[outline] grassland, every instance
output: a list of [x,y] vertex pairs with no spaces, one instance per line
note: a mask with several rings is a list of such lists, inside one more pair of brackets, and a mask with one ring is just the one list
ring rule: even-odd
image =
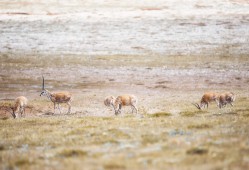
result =
[[[193,56],[178,57],[174,56],[163,57],[159,56],[94,56],[90,58],[73,56],[55,57],[42,56],[42,58],[35,58],[31,56],[14,56],[5,54],[1,59],[2,78],[0,109],[0,169],[151,169],[249,169],[249,137],[248,124],[249,114],[247,85],[248,81],[248,60],[246,56],[234,57],[219,57],[209,58]],[[66,115],[67,108],[62,104],[62,114],[57,113],[52,116],[53,104],[44,98],[39,97],[41,78],[41,74],[45,76],[46,82],[45,86],[50,90],[68,90],[73,93],[72,114]],[[219,109],[212,103],[208,110],[199,111],[190,103],[199,101],[202,93],[210,90],[221,92],[231,90],[236,93],[237,98],[234,107],[227,107],[223,109]],[[139,115],[130,115],[130,108],[123,108],[123,113],[119,116],[115,116],[113,111],[104,107],[103,100],[107,95],[118,95],[124,93],[132,93],[138,96],[139,101],[138,105]],[[24,118],[14,119],[4,110],[13,105],[13,98],[19,95],[28,96],[29,104]]]
[[152,114],[148,114],[144,111],[138,116],[128,115],[105,117],[82,116],[80,113],[76,113],[68,115],[40,116],[35,116],[18,119],[9,118],[0,120],[0,169],[111,169],[215,169],[249,169],[249,135],[249,127],[248,123],[249,119],[249,114],[248,99],[242,99],[237,102],[235,107],[218,110],[214,107],[207,111],[198,111],[193,108],[181,113],[178,115],[174,115],[168,112],[160,112]]
[[[58,169],[117,170],[163,170],[167,169],[180,170],[198,169],[205,170],[242,170],[249,169],[249,59],[248,30],[249,20],[248,9],[249,3],[244,0],[235,0],[205,1],[195,0],[183,1],[161,0],[152,1],[146,0],[123,2],[114,0],[96,1],[88,0],[60,1],[48,0],[42,3],[37,0],[23,0],[12,2],[2,0],[0,4],[0,137],[0,170]],[[220,92],[233,91],[236,95],[235,107],[217,108],[212,102],[209,108],[202,111],[197,110],[191,103],[199,102],[203,93],[209,91]],[[121,115],[115,116],[113,110],[104,106],[103,101],[107,95],[117,96],[121,94],[135,94],[138,98],[138,115],[132,115],[129,107],[123,107]],[[62,114],[53,113],[53,103],[40,95],[43,75],[45,79],[45,88],[51,91],[70,91],[73,97],[71,114],[65,114],[68,108],[62,104]],[[14,99],[21,95],[26,96],[29,101],[25,116],[14,120],[7,110],[13,105]]]

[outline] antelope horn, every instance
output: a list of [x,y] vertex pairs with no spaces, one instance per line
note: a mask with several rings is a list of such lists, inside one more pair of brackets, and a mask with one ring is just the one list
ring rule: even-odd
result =
[[45,82],[44,81],[44,77],[42,75],[43,81],[42,86],[42,90],[44,90]]
[[14,113],[13,108],[11,108],[11,112],[9,109],[5,108],[5,110],[9,112],[15,120],[16,116]]
[[191,103],[200,110],[201,110],[201,109],[199,105],[200,104],[195,103]]

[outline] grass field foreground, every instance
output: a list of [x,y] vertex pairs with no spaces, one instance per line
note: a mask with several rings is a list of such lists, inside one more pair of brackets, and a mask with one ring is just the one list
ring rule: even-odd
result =
[[190,169],[194,168],[201,169],[224,169],[222,168],[234,169],[238,168],[245,169],[249,168],[249,139],[248,134],[249,108],[244,104],[249,102],[245,99],[239,101],[235,107],[231,108],[226,108],[216,113],[215,110],[207,111],[188,110],[177,115],[164,112],[149,114],[144,113],[138,116],[128,115],[124,115],[116,117],[81,117],[76,114],[51,116],[41,118],[39,117],[33,117],[17,119],[4,119],[0,120],[0,168],[5,169],[72,169],[163,169],[166,167],[180,169]]

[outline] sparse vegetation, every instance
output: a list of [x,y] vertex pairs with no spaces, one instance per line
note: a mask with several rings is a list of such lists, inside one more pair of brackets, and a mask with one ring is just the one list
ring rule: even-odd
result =
[[150,114],[149,117],[167,117],[173,115],[171,113],[165,112],[155,112],[157,113]]
[[[0,169],[7,170],[79,169],[116,170],[158,170],[171,169],[175,170],[194,169],[208,170],[231,169],[241,170],[249,169],[249,106],[248,91],[249,75],[248,42],[244,40],[248,35],[248,10],[243,4],[249,3],[244,0],[216,1],[181,1],[180,7],[177,1],[145,1],[101,1],[81,0],[59,2],[50,0],[46,1],[47,8],[37,0],[6,2],[0,4],[0,31],[1,35],[0,58]],[[237,95],[233,107],[229,106],[220,109],[212,102],[207,109],[199,110],[190,103],[199,103],[201,95],[209,91],[221,92],[232,91]],[[54,105],[48,99],[39,97],[41,89],[42,76],[46,77],[46,89],[53,91],[69,91],[73,96],[71,114],[66,114],[68,109],[62,104],[60,113],[53,114]],[[131,107],[122,107],[122,113],[115,117],[112,109],[104,106],[104,97],[110,94],[116,96],[127,93],[136,95],[138,99],[138,114],[131,114]],[[6,110],[13,105],[13,99],[21,95],[26,96],[30,102],[24,117],[14,120]],[[228,6],[230,12],[225,12]]]
[[202,124],[190,125],[189,124],[188,128],[193,129],[202,129],[211,128],[212,126],[213,125],[205,124],[206,123]]
[[118,163],[117,161],[116,163],[112,163],[106,164],[104,165],[104,169],[111,170],[121,170],[126,169],[126,166]]
[[[39,118],[40,117],[30,118],[0,120],[0,136],[1,140],[0,159],[2,166],[6,167],[10,166],[15,167],[47,167],[46,160],[48,157],[50,161],[49,168],[55,168],[56,162],[60,161],[62,169],[70,167],[71,164],[80,165],[76,162],[81,162],[85,167],[112,169],[135,169],[139,167],[143,167],[143,162],[147,162],[145,166],[160,169],[168,164],[164,159],[179,162],[174,166],[179,168],[183,167],[194,168],[199,167],[198,164],[190,164],[191,161],[196,162],[191,156],[195,156],[202,155],[197,159],[201,162],[213,162],[211,167],[215,167],[219,165],[218,161],[223,161],[230,153],[235,144],[238,149],[232,151],[234,155],[240,155],[241,159],[238,160],[236,156],[230,156],[230,162],[238,161],[243,165],[243,160],[248,158],[247,150],[245,145],[238,145],[238,143],[244,144],[248,139],[248,117],[234,115],[212,116],[212,113],[206,113],[201,116],[196,114],[191,117],[181,116],[173,116],[165,112],[160,112],[151,117],[149,115],[139,119],[134,116],[116,117],[79,117],[73,115],[54,117],[54,116]],[[25,159],[15,160],[21,156]],[[94,165],[90,162],[97,159]],[[25,158],[32,156],[31,160]],[[152,162],[160,162],[160,164],[155,164]],[[236,118],[236,122],[230,121]],[[22,131],[16,130],[22,128]],[[212,158],[215,157],[215,162]]]
[[183,116],[187,116],[191,117],[199,114],[204,114],[209,112],[206,110],[196,110],[194,111],[184,111],[180,112],[180,115]]
[[192,148],[188,150],[187,151],[186,153],[190,155],[201,155],[209,153],[208,152],[208,150],[203,148]]
[[[83,163],[85,168],[92,169],[163,169],[167,167],[175,169],[202,169],[207,162],[212,169],[221,167],[225,161],[229,159],[227,165],[239,169],[243,164],[243,169],[248,169],[248,164],[244,160],[248,159],[248,129],[249,114],[248,99],[243,96],[237,98],[233,107],[226,107],[219,110],[215,104],[210,104],[209,109],[199,110],[189,103],[189,100],[194,101],[198,100],[201,94],[198,89],[190,92],[187,90],[190,86],[182,88],[183,94],[176,88],[170,85],[175,83],[173,79],[165,79],[164,75],[155,79],[156,84],[161,85],[166,84],[171,89],[157,88],[149,84],[149,80],[141,79],[134,83],[134,94],[138,94],[138,115],[130,114],[132,109],[123,107],[124,111],[120,116],[114,116],[113,110],[106,110],[102,112],[104,97],[107,95],[101,92],[110,89],[109,79],[116,79],[110,82],[115,88],[119,87],[115,83],[120,81],[119,77],[109,78],[103,83],[94,83],[87,75],[82,75],[83,79],[89,81],[88,85],[76,81],[74,85],[76,92],[72,105],[72,114],[65,114],[67,109],[62,110],[62,114],[47,114],[54,107],[49,101],[37,97],[37,93],[31,98],[26,117],[15,120],[5,113],[4,109],[11,106],[12,100],[1,100],[0,105],[1,118],[0,123],[0,169],[40,169],[58,169],[68,169],[72,168],[81,169]],[[146,63],[140,63],[141,75],[146,70],[153,72],[166,64],[165,59],[155,57],[150,63],[150,67],[142,68]],[[173,57],[166,61],[170,65],[177,60],[179,70],[188,59],[193,62],[186,67],[190,67],[205,59],[198,59],[196,63],[192,57],[182,58]],[[120,63],[115,56],[102,56],[101,60],[105,59],[113,66]],[[138,61],[131,62],[123,56],[121,58],[125,64],[135,66],[139,65]],[[140,69],[126,68],[121,73],[131,69],[130,77]],[[99,58],[90,61],[92,65],[98,66]],[[57,87],[60,83],[47,80],[49,84]],[[71,57],[66,58],[70,64],[76,66]],[[81,94],[78,90],[83,87],[88,89]],[[82,65],[86,65],[87,60],[81,61],[76,57]],[[40,80],[30,82],[40,85]],[[21,83],[26,83],[29,79],[22,79]],[[164,94],[163,96],[155,95],[154,92]],[[143,88],[140,94],[137,89]],[[145,88],[148,84],[152,88]],[[148,93],[144,94],[144,87]],[[99,72],[92,77],[98,76]],[[10,84],[13,80],[8,79]],[[243,93],[239,89],[237,92]],[[101,113],[99,117],[95,115]],[[139,58],[142,62],[143,57]]]
[[77,149],[79,150],[75,149],[65,149],[61,151],[57,154],[57,156],[62,157],[78,157],[79,156],[80,157],[88,155],[86,154],[88,153],[84,151]]
[[15,166],[20,167],[25,165],[29,165],[30,163],[28,159],[20,159],[16,161],[15,162]]

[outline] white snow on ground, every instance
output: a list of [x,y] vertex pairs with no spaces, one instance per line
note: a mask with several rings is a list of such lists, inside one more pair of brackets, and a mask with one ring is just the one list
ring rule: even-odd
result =
[[219,1],[215,0],[158,0],[154,1],[148,0],[123,1],[111,0],[50,0],[43,3],[37,0],[32,0],[12,1],[2,0],[0,3],[0,49],[1,53],[50,54],[59,54],[108,55],[116,54],[163,55],[245,55],[249,54],[249,1],[237,0],[223,0]]

